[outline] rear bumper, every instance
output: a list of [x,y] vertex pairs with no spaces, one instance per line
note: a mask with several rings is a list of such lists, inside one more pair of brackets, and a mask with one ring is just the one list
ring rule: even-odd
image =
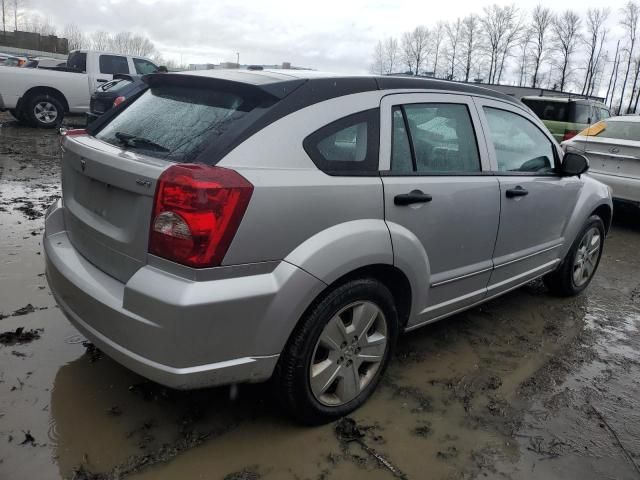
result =
[[640,179],[628,176],[613,175],[600,172],[590,171],[589,170],[588,175],[612,188],[612,199],[637,205],[640,204]]
[[185,389],[244,382],[264,381],[271,376],[281,351],[297,320],[313,297],[322,290],[324,284],[300,269],[285,262],[277,262],[271,272],[245,276],[230,276],[214,280],[197,282],[172,275],[151,266],[143,267],[125,284],[104,273],[79,254],[70,241],[65,229],[61,202],[57,201],[46,214],[44,245],[47,279],[55,298],[64,314],[75,327],[109,356],[140,375],[172,388]]

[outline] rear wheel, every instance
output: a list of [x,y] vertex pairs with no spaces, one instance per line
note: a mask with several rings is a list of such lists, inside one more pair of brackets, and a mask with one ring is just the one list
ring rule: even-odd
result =
[[361,406],[374,391],[388,363],[398,335],[398,319],[392,295],[385,286],[372,279],[359,279],[343,284],[327,294],[302,320],[292,335],[280,360],[275,378],[282,402],[287,411],[300,421],[309,424],[324,423],[346,415]]
[[37,94],[26,100],[24,107],[24,115],[29,123],[34,127],[47,128],[54,128],[61,124],[64,116],[64,108],[58,99],[48,94]]
[[604,223],[599,216],[593,215],[587,221],[558,270],[548,275],[544,278],[545,283],[552,293],[562,296],[569,296],[576,295],[585,289],[591,281],[598,267],[603,249],[605,234]]

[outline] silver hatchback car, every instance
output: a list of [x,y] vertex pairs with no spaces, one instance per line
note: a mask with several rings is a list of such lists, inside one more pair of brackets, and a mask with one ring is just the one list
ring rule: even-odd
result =
[[62,197],[47,212],[44,239],[48,281],[56,300],[73,325],[112,358],[149,379],[174,388],[185,389],[273,379],[283,407],[300,421],[314,423],[335,419],[359,407],[374,391],[391,357],[398,335],[467,309],[542,276],[553,293],[575,295],[588,285],[597,267],[613,211],[609,188],[582,173],[589,167],[584,156],[563,153],[539,120],[521,102],[490,90],[446,81],[396,77],[348,77],[297,71],[208,71],[145,76],[149,89],[103,116],[87,130],[69,130],[63,138]]

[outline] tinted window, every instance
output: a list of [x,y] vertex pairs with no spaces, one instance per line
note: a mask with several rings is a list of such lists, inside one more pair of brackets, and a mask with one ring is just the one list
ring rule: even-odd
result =
[[555,163],[552,143],[537,126],[523,117],[515,113],[495,108],[483,107],[489,125],[490,137],[494,145],[499,171],[537,172],[542,173],[553,171]]
[[416,170],[423,173],[454,172],[473,172],[480,171],[480,163],[476,140],[470,116],[466,105],[458,104],[415,104],[403,106],[405,113],[415,157]]
[[76,70],[83,72],[86,72],[86,61],[87,57],[86,53],[78,52],[73,52],[68,56],[67,63],[67,67]]
[[157,66],[152,63],[148,61],[143,59],[133,58],[133,62],[136,70],[136,73],[141,74],[147,74],[155,72],[157,70]]
[[[253,105],[237,94],[213,90],[212,88],[192,88],[174,85],[161,85],[149,89],[96,134],[97,138],[112,144],[141,151],[150,155],[175,161],[193,162],[200,152],[216,139],[229,131],[253,109]],[[140,137],[140,141],[124,141],[116,135],[120,132],[129,136]]]
[[605,119],[610,117],[610,113],[609,110],[602,108],[600,108],[600,117],[601,119]]
[[607,122],[601,122],[591,127],[590,131],[595,132],[591,135],[598,137],[634,141],[640,141],[640,122],[611,121]]
[[377,171],[378,159],[379,129],[378,108],[346,117],[336,121],[320,129],[305,139],[303,143],[305,150],[317,166],[324,171],[336,174],[356,174]]
[[394,173],[409,173],[414,171],[411,149],[405,125],[402,109],[399,107],[394,107],[393,112],[392,151],[391,168]]
[[122,56],[108,55],[100,55],[99,62],[100,73],[108,74],[129,73],[129,69],[128,65],[127,58]]
[[540,119],[544,120],[565,122],[569,120],[568,107],[568,102],[563,102],[523,98],[522,102],[526,104]]

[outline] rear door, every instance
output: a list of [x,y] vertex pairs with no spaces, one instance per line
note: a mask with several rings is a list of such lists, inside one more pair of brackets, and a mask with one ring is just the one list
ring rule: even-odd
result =
[[489,148],[492,166],[500,185],[500,226],[493,256],[494,267],[489,286],[489,294],[493,295],[513,288],[554,268],[560,260],[561,246],[574,240],[564,237],[566,227],[577,200],[582,183],[577,177],[562,177],[557,172],[559,157],[556,144],[544,127],[524,110],[509,103],[480,98],[475,98],[480,113]]
[[485,174],[489,166],[485,141],[478,141],[478,133],[481,129],[473,102],[469,96],[450,94],[399,94],[384,97],[381,103],[381,147],[381,160],[385,202],[385,218],[387,222],[408,230],[421,242],[427,255],[430,269],[430,278],[425,278],[422,287],[429,298],[419,314],[418,323],[430,321],[481,300],[484,296],[492,267],[492,255],[498,227],[500,202],[497,178]]

